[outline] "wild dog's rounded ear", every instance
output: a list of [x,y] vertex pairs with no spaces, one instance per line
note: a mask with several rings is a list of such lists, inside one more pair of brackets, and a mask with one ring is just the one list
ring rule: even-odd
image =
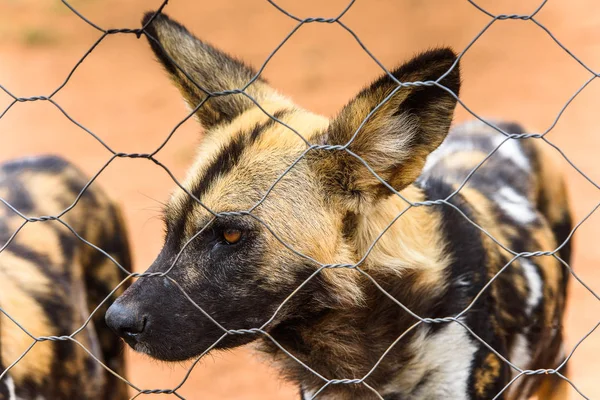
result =
[[[252,80],[256,73],[252,68],[195,37],[182,25],[161,13],[147,12],[142,20],[145,34],[156,56],[180,91],[191,108],[194,109],[205,100],[209,93],[241,89]],[[243,94],[234,93],[216,95],[206,101],[195,113],[205,129],[210,129],[220,123],[230,121],[255,104]],[[258,79],[244,91],[260,103],[278,94],[261,79]]]
[[[439,146],[447,134],[451,123],[460,87],[460,75],[456,54],[447,47],[423,53],[391,72],[400,83],[418,82],[416,85],[401,86],[386,74],[364,89],[342,109],[338,116],[333,119],[325,135],[326,143],[332,145],[345,145],[349,142],[348,149],[363,160],[384,180],[396,190],[400,190],[415,181],[422,169],[428,154]],[[335,151],[329,154],[324,150],[312,158],[319,169],[318,174],[326,181],[327,187],[345,197],[355,208],[366,201],[393,194],[364,165],[360,160],[343,150]],[[444,76],[440,83],[445,89],[431,83]],[[377,109],[369,118],[369,113]]]

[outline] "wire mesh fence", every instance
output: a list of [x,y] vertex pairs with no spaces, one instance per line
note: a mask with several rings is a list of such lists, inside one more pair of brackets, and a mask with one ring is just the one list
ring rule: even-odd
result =
[[[0,87],[12,100],[0,114],[0,120],[18,103],[40,101],[48,102],[58,109],[67,119],[90,135],[110,153],[109,159],[88,182],[71,205],[56,215],[28,216],[2,198],[2,203],[23,220],[0,250],[0,254],[5,250],[24,227],[29,224],[56,221],[66,227],[80,240],[112,261],[115,266],[127,274],[127,278],[106,297],[105,302],[126,282],[134,278],[166,278],[181,292],[194,307],[222,331],[221,337],[196,358],[183,380],[176,386],[166,389],[145,389],[120,376],[136,393],[132,398],[145,394],[171,394],[184,399],[179,391],[202,358],[230,335],[259,335],[271,341],[284,353],[322,381],[322,387],[309,397],[317,399],[330,385],[364,385],[378,398],[384,398],[377,390],[368,384],[368,379],[394,347],[401,345],[402,339],[420,326],[428,324],[457,324],[464,328],[473,338],[486,346],[515,372],[514,377],[494,398],[499,398],[523,375],[555,374],[569,383],[582,398],[589,398],[561,370],[579,347],[600,325],[600,320],[567,353],[566,359],[558,365],[548,365],[546,369],[526,370],[516,365],[478,336],[461,318],[475,307],[480,296],[517,260],[535,257],[552,257],[558,260],[580,284],[598,300],[600,298],[558,254],[581,225],[588,220],[600,205],[596,204],[590,212],[577,222],[566,240],[551,251],[514,251],[472,220],[450,200],[466,186],[473,175],[507,142],[519,140],[537,140],[554,149],[585,179],[597,189],[599,185],[574,163],[547,135],[556,125],[570,103],[600,75],[570,51],[535,17],[547,5],[545,0],[530,14],[493,14],[473,1],[467,0],[474,7],[489,18],[488,22],[459,53],[457,62],[436,81],[401,82],[373,55],[355,32],[342,19],[356,1],[352,1],[334,18],[313,17],[304,19],[294,15],[273,1],[267,1],[285,17],[295,21],[296,25],[268,56],[255,75],[242,87],[211,91],[205,89],[202,82],[197,82],[172,59],[170,61],[200,90],[206,94],[205,98],[169,131],[163,142],[153,151],[146,153],[125,153],[116,151],[99,136],[68,114],[54,98],[69,82],[74,73],[92,52],[110,35],[125,35],[146,36],[150,42],[162,45],[146,30],[155,17],[139,28],[104,29],[93,22],[93,17],[85,16],[67,1],[61,2],[73,13],[99,32],[100,36],[75,65],[65,79],[56,89],[47,96],[19,97],[4,86]],[[244,216],[254,219],[268,230],[270,225],[252,212],[265,201],[276,186],[310,153],[317,151],[342,151],[355,158],[370,171],[381,184],[406,202],[406,208],[399,212],[379,234],[356,264],[325,264],[298,251],[290,244],[278,239],[290,252],[314,265],[316,270],[277,306],[276,310],[262,325],[243,329],[230,329],[217,321],[180,286],[169,274],[176,267],[180,257],[189,244],[220,218],[230,216]],[[295,128],[268,112],[246,90],[257,81],[273,57],[302,26],[316,23],[337,25],[351,36],[371,59],[397,84],[396,89],[372,110],[345,145],[312,144]],[[415,86],[436,86],[450,93],[470,115],[506,137],[471,172],[449,197],[432,201],[414,202],[404,197],[375,172],[369,163],[348,148],[371,116],[400,89]],[[210,209],[181,183],[166,165],[158,159],[158,155],[179,128],[211,99],[219,96],[244,96],[255,104],[265,115],[291,132],[305,142],[306,150],[280,174],[258,202],[248,209],[231,212],[221,212]],[[487,283],[471,303],[458,314],[439,318],[432,318],[417,314],[389,293],[361,267],[377,244],[393,224],[412,208],[435,205],[452,208],[513,257]],[[492,26],[506,20],[518,20],[538,26],[564,51],[589,73],[589,77],[568,100],[560,110],[551,125],[544,132],[532,134],[518,134],[507,132],[478,115],[454,93],[440,83],[457,65],[459,61]],[[62,217],[78,205],[81,197],[111,163],[118,158],[144,158],[162,168],[180,189],[212,215],[212,220],[189,239],[182,247],[167,271],[153,273],[139,273],[128,271],[103,249],[79,235]],[[275,340],[268,328],[283,307],[306,285],[325,269],[353,269],[368,279],[392,301],[415,319],[414,324],[395,339],[370,368],[368,373],[360,377],[335,377],[322,375]],[[0,380],[6,377],[14,366],[22,360],[35,347],[47,341],[70,341],[79,346],[106,369],[111,370],[78,340],[78,334],[86,328],[104,302],[91,312],[82,326],[67,336],[35,336],[2,308],[1,313],[30,337],[32,343],[21,356],[11,362],[0,374]],[[156,11],[156,16],[169,6],[165,0]]]

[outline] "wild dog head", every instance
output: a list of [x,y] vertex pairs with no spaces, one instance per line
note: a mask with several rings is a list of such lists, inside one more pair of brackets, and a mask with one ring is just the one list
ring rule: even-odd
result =
[[[308,316],[360,304],[364,296],[357,271],[340,268],[324,269],[314,276],[320,264],[354,264],[361,257],[352,233],[361,229],[361,219],[387,197],[411,184],[418,176],[429,153],[439,146],[448,132],[455,106],[460,84],[456,55],[447,47],[425,52],[392,71],[393,79],[386,73],[359,93],[332,120],[306,111],[275,91],[251,68],[196,38],[178,23],[159,13],[145,29],[151,47],[205,130],[196,161],[184,182],[175,191],[165,210],[166,234],[164,247],[147,272],[168,274],[140,279],[108,310],[107,321],[133,348],[163,360],[182,360],[196,356],[210,348],[230,348],[255,340],[259,335],[225,334],[225,330],[259,328],[268,321],[265,331]],[[399,86],[397,82],[430,82],[440,79],[446,90],[434,84]],[[296,133],[266,114],[295,129]],[[143,23],[154,17],[148,13]],[[234,91],[245,87],[244,94]]]

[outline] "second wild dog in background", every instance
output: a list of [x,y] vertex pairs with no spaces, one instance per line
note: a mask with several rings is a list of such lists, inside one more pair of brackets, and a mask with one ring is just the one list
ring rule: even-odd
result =
[[[0,253],[0,319],[0,371],[4,372],[32,344],[33,339],[11,320],[9,315],[35,337],[69,336],[82,326],[92,312],[127,275],[102,253],[86,244],[58,221],[29,222]],[[68,340],[39,341],[20,361],[7,371],[0,383],[0,400],[124,400],[129,398],[126,384],[101,366],[96,360],[77,344]],[[0,165],[0,197],[28,217],[48,216],[62,211],[72,204],[89,180],[74,166],[61,158],[53,156],[38,156],[11,161]],[[129,271],[131,265],[127,234],[120,210],[96,184],[86,189],[76,206],[60,218],[71,226],[81,237],[101,248]],[[74,337],[99,360],[120,376],[125,376],[125,363],[122,344],[105,324],[104,315],[109,304],[105,303],[97,310],[88,326]],[[0,246],[4,246],[23,222],[22,218],[5,205],[0,205]],[[115,294],[121,294],[127,285],[123,284]]]
[[[148,272],[169,272],[167,277],[140,278],[108,310],[107,323],[136,350],[161,360],[176,361],[196,357],[208,349],[227,349],[253,342],[279,365],[285,375],[299,385],[302,398],[336,400],[377,398],[375,391],[386,400],[449,399],[524,399],[535,393],[545,399],[564,399],[565,382],[555,375],[523,376],[499,396],[515,374],[498,355],[456,322],[424,323],[409,329],[418,321],[389,297],[395,298],[418,316],[432,318],[455,317],[481,293],[474,306],[460,320],[496,351],[523,369],[553,368],[564,359],[562,328],[568,271],[553,257],[520,258],[512,262],[486,291],[483,287],[513,258],[470,220],[514,251],[553,250],[565,241],[572,226],[562,175],[545,150],[534,141],[507,141],[448,203],[413,207],[396,219],[408,205],[388,185],[414,203],[447,198],[458,189],[469,172],[504,139],[485,124],[472,123],[455,127],[448,135],[457,99],[438,86],[402,86],[385,74],[353,98],[332,120],[300,108],[259,79],[245,90],[266,111],[298,131],[302,139],[272,119],[242,94],[212,96],[195,113],[206,132],[196,161],[183,185],[186,191],[177,188],[165,210],[166,236],[164,247]],[[245,87],[256,71],[192,36],[184,27],[159,13],[145,29],[154,52],[194,110],[211,92]],[[444,48],[424,52],[391,72],[399,82],[432,81],[447,73],[441,84],[457,95],[461,84],[455,52]],[[326,268],[312,276],[321,264],[355,265],[368,255],[359,265],[364,274],[353,268]],[[274,315],[262,334],[223,331],[260,327]],[[359,379],[366,376],[365,384],[336,382],[323,387],[327,379]],[[567,242],[558,253],[568,263],[571,250]],[[306,141],[319,146],[297,161],[307,148]],[[520,132],[518,125],[502,124],[507,129]],[[181,291],[213,318],[206,317]],[[221,215],[215,218],[203,205]],[[252,210],[252,216],[234,212]]]

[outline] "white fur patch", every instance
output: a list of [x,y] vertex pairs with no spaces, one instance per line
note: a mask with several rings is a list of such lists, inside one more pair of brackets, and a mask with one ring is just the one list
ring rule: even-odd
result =
[[431,365],[437,364],[437,369],[435,369],[426,386],[425,393],[431,394],[435,398],[449,398],[450,395],[454,400],[467,399],[467,386],[470,375],[470,369],[477,347],[473,342],[469,334],[463,327],[456,323],[450,323],[447,327],[443,328],[438,334],[434,335],[431,339],[426,341],[424,351],[425,357]]
[[408,363],[402,374],[380,392],[383,395],[405,391],[411,391],[421,382],[418,391],[410,394],[407,398],[416,399],[420,398],[465,400],[469,399],[467,391],[473,360],[478,347],[468,332],[460,325],[456,323],[450,323],[434,334],[427,336],[424,331],[419,333],[411,345],[418,357]]
[[[534,264],[528,259],[524,258],[519,261],[528,284],[529,294],[526,303],[525,310],[527,315],[531,315],[532,311],[541,302],[543,291],[543,282]],[[526,337],[528,329],[524,329],[523,334],[517,334],[510,352],[510,362],[521,369],[528,369],[531,367],[532,355],[530,344]],[[515,382],[509,390],[509,395],[514,396],[516,390],[527,392],[526,387],[531,384],[530,380],[524,383],[519,381]],[[511,368],[512,379],[516,376],[518,372]],[[526,379],[523,376],[520,380]]]
[[441,144],[439,148],[428,155],[423,171],[428,171],[441,159],[453,153],[461,151],[469,151],[478,150],[487,152],[492,150],[498,148],[492,157],[501,157],[512,162],[521,169],[529,172],[531,168],[530,163],[519,142],[515,139],[506,140],[505,136],[495,131],[478,121],[476,122],[462,124],[458,129],[468,132],[479,131],[490,139],[493,148],[487,149],[475,146],[468,136],[460,137],[455,137],[449,136],[449,138]]
[[[530,346],[528,341],[524,334],[516,334],[513,346],[511,350],[509,359],[512,364],[524,370],[529,369],[532,358]],[[528,379],[527,376],[522,376],[509,387],[508,392],[508,397],[520,400],[524,400],[524,397],[516,397],[517,391],[522,392],[527,392],[526,388],[531,384],[531,379]],[[511,379],[514,379],[519,372],[511,368]]]
[[308,390],[304,388],[303,389],[303,396],[302,400],[312,400],[313,397],[316,392],[313,392]]
[[498,191],[494,197],[494,199],[506,214],[516,221],[522,224],[530,224],[538,217],[530,202],[525,196],[519,193],[511,187],[505,186]]
[[10,375],[6,375],[4,379],[4,383],[7,387],[8,393],[9,396],[7,400],[17,400],[15,389],[15,385],[13,380],[11,376]]
[[[524,334],[516,334],[515,337],[514,343],[510,353],[510,359],[511,363],[520,368],[525,369],[529,368],[531,360],[531,352],[528,341]],[[513,370],[512,369],[513,377],[517,374],[517,371]]]
[[500,146],[495,154],[500,154],[502,157],[511,161],[524,171],[530,171],[530,166],[529,162],[520,145],[516,139],[512,139],[506,140],[505,136],[498,133],[493,137],[493,142],[495,147]]
[[473,142],[468,140],[462,139],[456,139],[443,142],[441,146],[428,155],[427,159],[423,168],[423,172],[427,172],[432,168],[443,158],[451,154],[461,151],[468,151],[477,150]]
[[529,316],[532,311],[539,303],[542,298],[543,290],[543,283],[538,271],[535,266],[530,260],[526,258],[522,258],[520,261],[521,266],[526,279],[527,279],[529,290],[529,295],[527,299],[526,306],[526,312]]
[[524,153],[517,139],[510,139],[503,143],[506,139],[506,136],[480,121],[476,120],[472,120],[459,126],[459,128],[472,135],[480,132],[490,134],[494,148],[499,147],[495,154],[499,154],[504,158],[510,160],[522,169],[526,171],[530,171],[530,164],[528,159]]

